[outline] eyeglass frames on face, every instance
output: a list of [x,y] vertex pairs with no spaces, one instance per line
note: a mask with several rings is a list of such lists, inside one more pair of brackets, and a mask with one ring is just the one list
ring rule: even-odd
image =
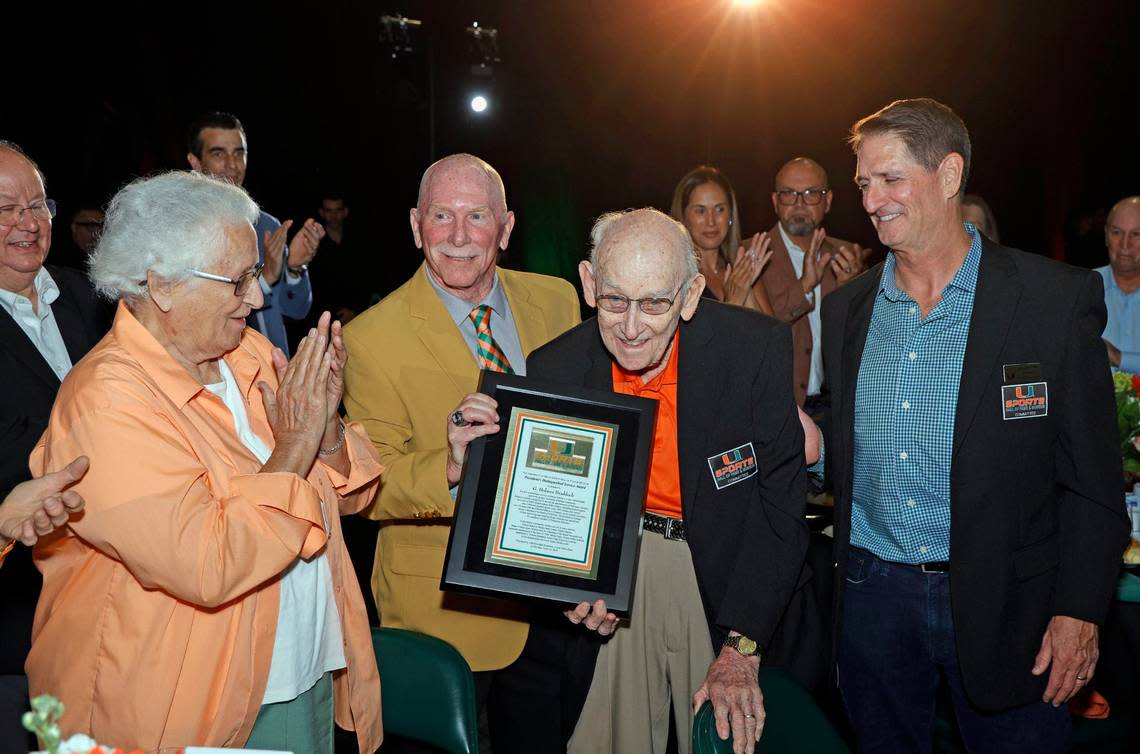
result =
[[671,298],[653,297],[634,299],[617,294],[595,294],[597,305],[602,309],[611,313],[621,314],[627,312],[631,303],[636,303],[642,313],[653,315],[661,315],[671,310],[685,284],[682,284]]
[[815,188],[799,191],[788,189],[781,189],[776,192],[779,203],[786,206],[794,205],[801,196],[805,205],[818,205],[831,190],[827,188]]
[[218,282],[228,283],[234,285],[234,292],[236,296],[242,296],[248,291],[250,283],[258,277],[263,269],[264,263],[259,262],[252,268],[243,273],[238,278],[231,278],[224,276],[192,269],[189,272],[195,277]]
[[20,223],[25,212],[30,212],[37,220],[46,221],[50,220],[56,216],[57,208],[56,202],[50,198],[27,206],[16,205],[16,204],[0,206],[0,225],[7,226],[14,226]]

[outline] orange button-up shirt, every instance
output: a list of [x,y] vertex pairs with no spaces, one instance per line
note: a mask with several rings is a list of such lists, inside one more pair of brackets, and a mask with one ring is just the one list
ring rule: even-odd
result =
[[648,383],[642,383],[640,375],[624,371],[615,361],[613,365],[613,388],[615,392],[641,397],[656,399],[658,402],[648,488],[645,509],[658,515],[681,518],[682,514],[677,437],[677,398],[679,333],[674,333],[670,357],[664,370]]
[[[149,751],[192,745],[237,747],[245,743],[261,707],[277,630],[290,630],[277,625],[280,575],[299,557],[310,558],[326,546],[336,603],[342,622],[347,668],[334,673],[335,715],[340,726],[356,730],[361,752],[371,754],[381,744],[380,685],[364,603],[334,514],[325,532],[320,500],[346,514],[357,512],[373,499],[381,470],[374,448],[358,425],[349,426],[345,440],[352,470],[347,478],[318,460],[306,479],[291,473],[258,473],[261,465],[236,435],[232,415],[221,400],[193,379],[121,303],[111,332],[71,371],[60,389],[46,433],[30,457],[34,475],[59,469],[80,453],[91,457],[90,471],[76,487],[87,506],[66,528],[41,540],[34,555],[45,579],[33,626],[33,645],[26,664],[32,695],[52,693],[67,706],[60,724],[65,733],[83,732],[112,745]],[[247,328],[237,349],[224,356],[246,400],[251,429],[272,448],[274,443],[257,382],[278,386],[267,340]]]

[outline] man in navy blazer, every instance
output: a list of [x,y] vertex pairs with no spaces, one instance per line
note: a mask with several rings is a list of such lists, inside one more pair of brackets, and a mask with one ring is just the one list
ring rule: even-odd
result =
[[[0,500],[18,484],[30,478],[28,456],[45,429],[55,397],[65,373],[101,338],[105,324],[87,277],[71,269],[43,266],[50,247],[55,203],[47,198],[43,177],[36,165],[13,143],[0,141],[0,379],[5,387],[0,392]],[[0,571],[0,711],[0,752],[28,752],[28,735],[19,724],[21,714],[28,709],[27,682],[23,667],[30,644],[31,628],[42,579],[33,564],[30,548],[15,548]]]
[[691,238],[682,225],[653,209],[603,215],[594,227],[591,260],[580,265],[584,297],[599,314],[534,352],[528,360],[528,375],[542,379],[657,398],[659,404],[632,618],[620,627],[601,599],[568,612],[570,620],[611,637],[600,650],[592,683],[568,752],[665,752],[671,706],[679,741],[690,741],[694,704],[709,698],[721,737],[732,732],[737,752],[751,752],[762,732],[765,711],[756,676],[795,588],[801,583],[808,533],[804,517],[806,492],[804,424],[793,397],[791,338],[788,326],[753,311],[700,299],[705,281],[696,268]]
[[889,252],[886,261],[825,299],[822,319],[825,375],[833,401],[833,426],[826,445],[826,469],[835,486],[836,599],[838,682],[861,752],[930,751],[935,692],[941,675],[948,682],[961,732],[969,751],[1067,752],[1070,723],[1066,702],[1093,677],[1098,654],[1098,630],[1110,603],[1129,529],[1124,507],[1112,383],[1101,335],[1106,318],[1100,276],[995,244],[961,219],[961,205],[971,157],[967,128],[951,109],[931,99],[900,100],[855,124],[851,136],[864,208]]

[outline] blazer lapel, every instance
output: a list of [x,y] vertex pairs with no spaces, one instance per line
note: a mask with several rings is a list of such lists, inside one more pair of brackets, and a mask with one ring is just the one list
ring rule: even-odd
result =
[[6,310],[0,309],[0,348],[6,349],[17,360],[23,363],[31,372],[51,387],[53,392],[59,389],[60,381],[55,373],[27,335]]
[[[606,349],[598,333],[591,346],[591,358],[584,375],[583,383],[586,387],[600,390],[613,391],[613,362],[612,357]],[[588,320],[596,324],[596,319]]]
[[974,418],[986,391],[993,383],[988,379],[996,367],[1009,332],[1022,290],[1012,260],[1004,250],[983,239],[982,251],[967,344],[963,362],[955,419],[952,460],[956,457],[962,441]]
[[56,277],[57,283],[60,288],[60,295],[52,305],[52,311],[73,365],[79,361],[93,345],[90,334],[91,322],[86,321],[79,307],[73,291],[58,282],[60,278]]
[[422,343],[459,392],[466,393],[470,385],[461,385],[456,377],[462,375],[474,375],[478,368],[465,341],[427,278],[426,266],[421,266],[414,279],[414,288],[409,300],[409,329]]
[[522,350],[525,356],[550,340],[547,328],[547,320],[541,308],[531,300],[530,294],[525,286],[515,286],[509,271],[499,269],[499,280],[509,304]]
[[[846,316],[841,362],[842,395],[839,396],[841,413],[839,426],[842,430],[843,442],[849,458],[853,452],[854,430],[854,412],[857,382],[862,356],[867,338],[876,295],[879,290],[884,265],[881,263],[864,276],[862,288],[853,294]],[[847,488],[850,489],[853,464],[848,464]]]
[[715,420],[716,413],[708,407],[718,405],[725,386],[724,381],[732,377],[718,368],[716,364],[705,362],[713,350],[707,347],[714,335],[713,331],[702,326],[699,308],[693,319],[680,324],[678,363],[677,409],[679,471],[682,505],[685,517],[691,516],[705,460],[710,454],[707,446],[708,422]]

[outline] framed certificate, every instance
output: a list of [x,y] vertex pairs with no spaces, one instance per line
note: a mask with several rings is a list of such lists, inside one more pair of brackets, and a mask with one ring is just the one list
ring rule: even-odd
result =
[[483,371],[479,390],[497,400],[501,431],[476,440],[470,445],[459,489],[441,584],[442,589],[475,593],[516,596],[567,604],[604,599],[612,612],[624,616],[630,610],[657,401]]

